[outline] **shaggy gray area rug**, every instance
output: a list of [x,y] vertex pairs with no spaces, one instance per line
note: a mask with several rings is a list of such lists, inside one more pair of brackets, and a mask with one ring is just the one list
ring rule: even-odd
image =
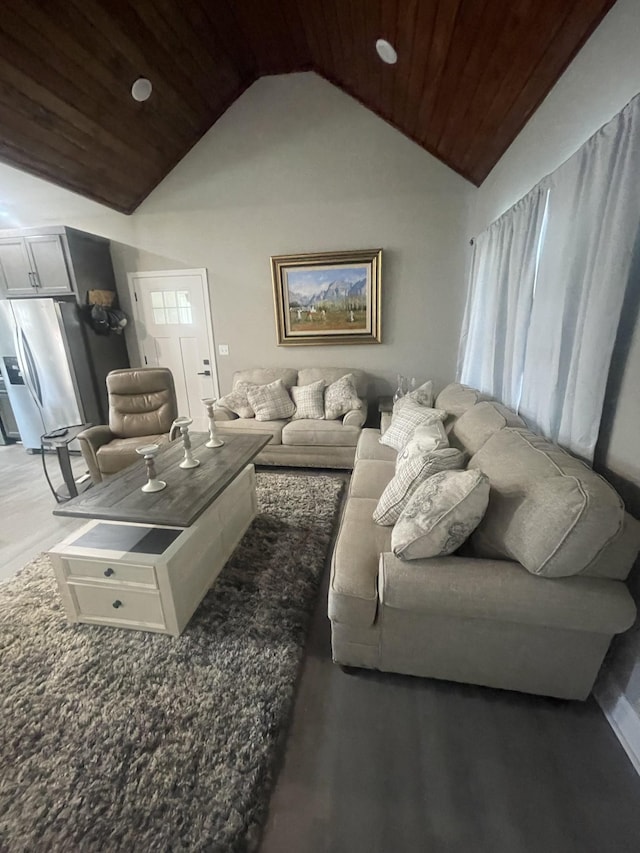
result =
[[343,481],[332,477],[271,473],[258,473],[259,515],[181,637],[66,623],[48,558],[43,554],[0,589],[0,851],[19,851],[141,851],[245,851],[257,846],[291,709],[308,626],[338,510]]

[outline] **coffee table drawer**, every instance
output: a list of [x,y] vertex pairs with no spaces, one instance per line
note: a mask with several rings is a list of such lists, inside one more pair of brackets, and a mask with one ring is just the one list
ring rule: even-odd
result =
[[160,628],[165,626],[163,612],[159,593],[136,591],[120,587],[108,588],[70,582],[69,590],[76,603],[78,619],[107,620],[112,623],[123,622],[150,625]]
[[71,578],[81,578],[98,579],[115,583],[134,583],[156,588],[157,584],[155,571],[153,566],[135,565],[124,565],[116,562],[100,561],[94,559],[66,558],[64,562],[67,575]]

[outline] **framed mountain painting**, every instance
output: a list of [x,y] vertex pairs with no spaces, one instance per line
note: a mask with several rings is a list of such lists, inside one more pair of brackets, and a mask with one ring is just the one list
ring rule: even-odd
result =
[[274,256],[271,258],[277,337],[277,345],[309,345],[375,343],[381,343],[381,271],[382,249]]

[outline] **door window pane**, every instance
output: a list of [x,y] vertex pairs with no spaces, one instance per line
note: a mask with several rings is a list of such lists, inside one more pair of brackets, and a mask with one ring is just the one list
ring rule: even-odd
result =
[[189,298],[189,293],[185,291],[152,291],[150,294],[154,321],[156,325],[179,324],[184,324],[188,325],[193,324],[192,309]]

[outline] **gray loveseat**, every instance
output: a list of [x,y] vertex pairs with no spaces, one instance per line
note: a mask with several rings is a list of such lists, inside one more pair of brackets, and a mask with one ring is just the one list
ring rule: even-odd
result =
[[242,433],[247,434],[266,433],[271,435],[271,441],[255,459],[257,464],[348,469],[353,467],[356,448],[367,414],[367,399],[368,377],[362,370],[339,368],[306,368],[298,370],[290,368],[257,368],[234,372],[232,390],[242,381],[264,386],[280,378],[288,389],[295,385],[304,386],[322,380],[328,385],[347,374],[353,375],[361,407],[348,412],[336,420],[285,419],[264,421],[239,416],[223,406],[217,405],[214,411],[217,431],[220,435]]
[[[402,562],[391,551],[392,528],[376,525],[371,517],[381,493],[395,472],[396,451],[379,443],[380,431],[364,429],[358,444],[354,470],[332,561],[328,609],[331,622],[333,659],[340,664],[471,683],[563,698],[584,699],[589,694],[613,635],[631,627],[637,610],[624,583],[640,548],[640,524],[625,512],[619,496],[607,482],[562,449],[525,428],[518,417],[463,385],[450,385],[437,397],[436,406],[450,413],[445,423],[451,445],[467,451],[469,468],[480,468],[490,479],[489,507],[480,525],[458,555]],[[513,557],[542,566],[538,577]]]

